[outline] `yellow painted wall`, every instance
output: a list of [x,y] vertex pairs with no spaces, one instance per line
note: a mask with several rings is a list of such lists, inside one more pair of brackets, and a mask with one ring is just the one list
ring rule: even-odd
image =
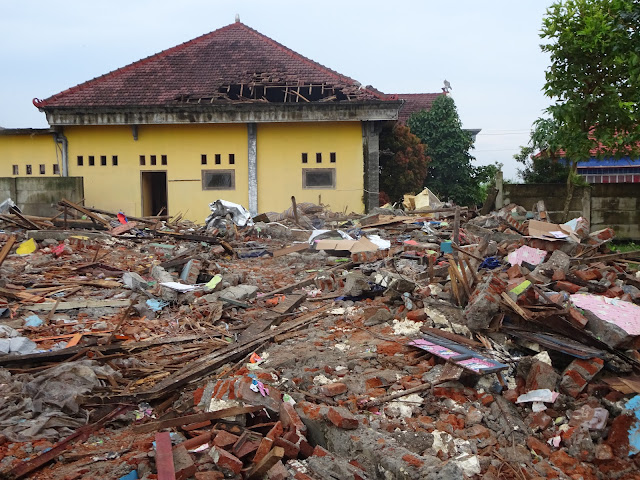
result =
[[[210,212],[208,204],[220,198],[248,206],[248,178],[247,128],[245,124],[226,124],[222,125],[143,125],[138,127],[138,141],[134,140],[130,126],[90,126],[66,127],[65,131],[69,144],[69,176],[84,176],[86,205],[113,211],[123,211],[133,216],[142,216],[141,171],[166,171],[168,182],[168,208],[171,215],[183,213],[185,217],[202,224]],[[235,169],[236,190],[202,190],[201,171],[205,170]],[[214,165],[215,153],[221,154],[221,165]],[[229,153],[235,154],[235,165],[229,165]],[[207,165],[201,165],[201,154],[207,154]],[[150,155],[156,155],[156,166],[150,165]],[[118,158],[118,166],[112,166],[112,158],[115,154]],[[167,155],[167,165],[161,165],[161,155]],[[78,166],[76,158],[83,155],[83,166]],[[106,155],[107,165],[101,166],[101,155]],[[145,155],[146,165],[140,166],[140,155]],[[94,155],[94,165],[90,167],[88,158]]]
[[[12,134],[10,135],[0,135],[0,177],[43,177],[60,176],[53,173],[56,162],[56,145],[52,134]],[[13,170],[14,165],[18,165],[18,175],[14,175]],[[44,165],[45,174],[40,173],[40,165]],[[27,165],[31,166],[31,174],[27,175]]]
[[[318,203],[319,195],[323,204],[328,205],[332,211],[363,212],[363,159],[362,132],[360,122],[320,122],[316,123],[284,123],[258,124],[257,130],[258,186],[258,212],[272,211],[279,212],[291,207],[291,195],[295,196],[298,203],[305,202]],[[336,188],[323,188],[307,189],[302,187],[302,168],[336,168]],[[330,163],[330,152],[336,152],[336,163]],[[301,158],[303,152],[308,154],[308,163],[303,164]],[[316,153],[322,153],[322,163],[316,163]]]

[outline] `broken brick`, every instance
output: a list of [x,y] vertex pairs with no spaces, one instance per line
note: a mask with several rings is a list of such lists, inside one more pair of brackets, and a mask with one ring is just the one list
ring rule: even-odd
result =
[[323,395],[330,396],[328,397],[333,397],[345,393],[348,389],[344,383],[336,382],[322,386],[321,390]]
[[214,446],[209,453],[213,460],[215,464],[221,468],[224,468],[230,470],[236,474],[239,474],[242,469],[243,465],[242,461],[230,453],[223,449],[217,446]]
[[359,426],[359,421],[347,410],[343,407],[330,407],[327,416],[330,421],[336,426],[340,428],[347,429],[355,429]]

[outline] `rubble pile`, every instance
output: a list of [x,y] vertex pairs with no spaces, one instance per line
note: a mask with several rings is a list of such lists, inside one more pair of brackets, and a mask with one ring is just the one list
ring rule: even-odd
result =
[[484,216],[472,209],[435,204],[405,212],[381,209],[367,216],[336,214],[313,204],[299,204],[282,213],[269,212],[252,218],[242,206],[218,200],[203,227],[169,216],[133,218],[61,201],[61,218],[26,217],[14,205],[0,215],[5,228],[0,237],[0,478],[233,479],[574,479],[638,479],[640,439],[640,252],[612,252],[613,230],[591,231],[583,218],[560,224],[551,223],[541,201],[530,211],[514,204]]

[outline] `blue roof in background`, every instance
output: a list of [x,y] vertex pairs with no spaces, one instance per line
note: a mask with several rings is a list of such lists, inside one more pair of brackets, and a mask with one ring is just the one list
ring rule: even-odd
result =
[[640,158],[632,159],[629,157],[624,157],[620,159],[608,158],[601,159],[591,158],[588,160],[578,162],[578,167],[615,167],[636,166],[640,166]]

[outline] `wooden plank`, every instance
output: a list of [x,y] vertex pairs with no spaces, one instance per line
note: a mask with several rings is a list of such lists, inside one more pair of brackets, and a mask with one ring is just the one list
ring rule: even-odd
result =
[[306,298],[306,294],[294,295],[290,295],[292,294],[286,296],[284,300],[278,303],[272,310],[273,311],[280,314],[284,314],[289,313],[299,306]]
[[310,248],[308,243],[304,243],[294,244],[290,246],[277,250],[272,253],[274,258],[278,257],[292,253],[307,250]]
[[136,433],[147,433],[160,430],[167,428],[179,427],[185,425],[203,422],[209,420],[216,420],[229,417],[233,417],[244,414],[256,412],[266,408],[263,406],[237,406],[218,410],[213,412],[206,412],[178,417],[134,426],[133,429]]
[[155,435],[156,451],[155,460],[158,480],[176,480],[171,441],[170,432],[160,432]]
[[[33,295],[23,290],[16,290],[4,288],[0,288],[0,295],[2,295],[12,299],[27,302],[40,303],[45,301],[45,297]],[[46,308],[42,308],[42,310],[50,310],[52,304],[47,304]]]
[[584,258],[571,258],[571,265],[577,265],[596,262],[606,262],[624,258],[640,258],[640,250],[634,250],[634,251],[603,255],[595,256]]
[[0,267],[10,252],[12,248],[16,241],[17,237],[12,235],[8,238],[3,247],[0,251]]
[[26,218],[25,217],[16,207],[10,207],[10,212],[15,215],[32,228],[36,230],[42,230],[42,228],[30,220]]
[[501,292],[501,296],[505,303],[519,315],[526,320],[531,320],[531,316],[515,302],[509,296],[506,292]]
[[110,222],[105,219],[99,215],[96,214],[83,207],[68,200],[63,198],[59,203],[64,206],[68,206],[82,213],[91,219],[96,221],[100,223],[109,230],[111,227]]
[[[116,307],[120,308],[128,306],[131,301],[127,299],[114,299],[110,300],[82,300],[67,302],[62,302],[58,304],[57,311],[69,310],[83,308],[93,308]],[[31,311],[47,311],[51,309],[53,305],[53,302],[47,302],[34,305],[25,306],[24,308]]]
[[283,458],[284,454],[284,447],[275,446],[260,461],[251,468],[246,476],[247,480],[251,480],[262,479],[271,468]]

